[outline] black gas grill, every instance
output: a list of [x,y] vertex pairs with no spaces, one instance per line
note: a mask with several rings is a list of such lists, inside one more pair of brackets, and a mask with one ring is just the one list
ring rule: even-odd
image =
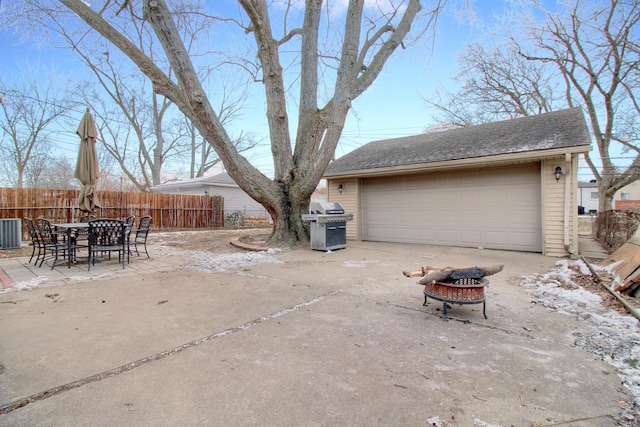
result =
[[310,231],[311,249],[326,251],[344,248],[346,247],[346,222],[353,219],[353,214],[345,212],[340,203],[318,202],[312,202],[310,205],[310,214],[302,215],[302,221],[310,221]]

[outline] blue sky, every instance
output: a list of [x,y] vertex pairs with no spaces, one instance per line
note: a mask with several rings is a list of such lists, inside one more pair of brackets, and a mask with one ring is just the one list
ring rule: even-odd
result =
[[[469,23],[456,20],[449,12],[442,17],[432,52],[411,48],[404,50],[399,49],[390,60],[376,82],[359,98],[355,101],[336,152],[337,158],[373,140],[405,136],[420,133],[433,123],[432,113],[422,99],[429,96],[441,85],[452,87],[452,78],[457,74],[457,55],[466,44],[476,41],[484,35],[478,27],[472,27]],[[0,44],[2,51],[0,58],[0,70],[4,78],[10,78],[21,64],[40,64],[49,68],[54,65],[58,73],[73,74],[79,73],[83,66],[76,60],[71,52],[65,49],[40,49],[28,42],[20,45],[18,36],[0,31]],[[247,156],[260,170],[269,175],[272,170],[271,157],[268,143],[262,99],[251,100],[242,119],[234,124],[235,128],[254,133],[264,141],[259,148]],[[71,159],[77,155],[77,137],[74,129],[62,128],[56,141],[61,154]],[[505,2],[500,0],[474,2],[473,7],[478,16],[490,26],[493,13],[499,11]],[[78,121],[84,110],[78,110]]]

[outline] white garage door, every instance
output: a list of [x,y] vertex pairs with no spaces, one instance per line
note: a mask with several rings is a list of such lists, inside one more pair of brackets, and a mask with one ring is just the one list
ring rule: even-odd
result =
[[428,244],[465,247],[477,247],[538,252],[542,252],[540,165],[536,163],[512,167],[479,169],[457,172],[441,172],[424,175],[370,178],[364,180],[362,196],[362,240]]

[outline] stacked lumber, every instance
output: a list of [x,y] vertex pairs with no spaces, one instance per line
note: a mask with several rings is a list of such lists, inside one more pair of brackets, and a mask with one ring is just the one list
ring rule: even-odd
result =
[[635,234],[624,244],[607,258],[598,263],[604,267],[610,267],[610,271],[618,278],[618,282],[612,290],[634,296],[639,296],[640,290],[640,227]]
[[503,264],[497,264],[484,267],[475,266],[471,267],[432,266],[422,266],[420,271],[403,271],[403,275],[407,277],[422,277],[416,284],[423,285],[432,284],[438,282],[448,282],[463,279],[478,279],[501,272],[504,266]]

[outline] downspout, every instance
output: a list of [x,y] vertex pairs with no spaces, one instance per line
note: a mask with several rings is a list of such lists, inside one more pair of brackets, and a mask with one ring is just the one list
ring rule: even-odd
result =
[[[565,251],[569,253],[570,257],[574,256],[574,248],[572,244],[570,244],[569,228],[568,226],[570,218],[570,209],[569,211],[570,203],[570,186],[573,181],[573,167],[571,167],[569,171],[564,174],[565,181],[564,196],[564,245]],[[567,153],[565,156],[565,168],[567,164],[572,165],[571,160],[571,154]],[[572,180],[568,179],[569,173],[571,174]]]

